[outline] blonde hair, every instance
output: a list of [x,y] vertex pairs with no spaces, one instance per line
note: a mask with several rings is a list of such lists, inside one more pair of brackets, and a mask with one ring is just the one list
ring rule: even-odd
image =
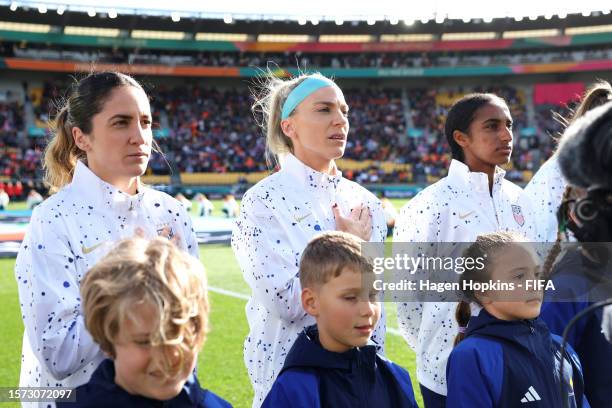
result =
[[322,77],[321,73],[303,74],[289,80],[283,80],[277,77],[269,67],[267,70],[263,71],[256,81],[256,86],[252,93],[255,101],[251,109],[257,123],[265,133],[266,137],[266,161],[270,167],[274,167],[279,164],[279,156],[288,153],[293,153],[293,145],[291,139],[285,135],[281,127],[281,118],[282,108],[287,98],[291,91],[307,78],[314,77]]
[[[156,310],[157,318],[149,340],[152,347],[163,347],[160,364],[169,378],[183,370],[194,355],[198,353],[205,340],[207,329],[209,307],[204,269],[199,261],[179,249],[167,239],[159,238],[149,241],[139,238],[132,238],[119,243],[115,249],[89,270],[81,283],[82,306],[86,328],[105,353],[115,358],[114,346],[127,319],[138,319],[134,312],[134,305],[149,305]],[[178,355],[178,360],[170,359],[170,355]]]
[[[568,127],[587,112],[612,100],[612,86],[608,81],[602,80],[598,80],[586,89],[578,105],[570,114],[567,118],[557,112],[552,113],[554,119],[565,129]],[[562,137],[562,131],[557,138],[558,139]]]
[[45,174],[44,179],[52,194],[72,181],[73,174],[78,160],[86,161],[86,155],[75,143],[72,134],[72,128],[79,127],[83,133],[87,134],[91,133],[93,126],[92,120],[95,115],[102,111],[105,103],[114,89],[123,86],[132,86],[144,90],[138,82],[129,76],[118,72],[96,72],[89,75],[73,84],[68,98],[50,125],[52,136],[44,152],[43,167]]
[[370,258],[363,256],[361,250],[361,240],[353,235],[348,233],[337,231],[332,231],[323,233],[310,240],[301,257],[299,271],[299,278],[302,289],[308,287],[312,287],[324,284],[332,278],[338,276],[347,269],[362,273],[373,273],[373,264]]

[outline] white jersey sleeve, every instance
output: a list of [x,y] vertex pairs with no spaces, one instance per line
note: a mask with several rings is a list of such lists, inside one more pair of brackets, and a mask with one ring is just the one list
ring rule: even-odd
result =
[[280,236],[286,236],[278,218],[272,209],[255,195],[248,192],[243,198],[241,211],[236,223],[232,236],[232,247],[246,281],[253,291],[253,296],[275,315],[284,320],[293,320],[304,315],[304,311],[301,304],[301,290],[299,280],[299,262],[301,253],[294,250],[291,242],[273,238]]
[[[440,228],[439,212],[430,206],[438,206],[429,199],[423,199],[423,195],[419,195],[403,206],[396,221],[393,240],[394,244],[394,253],[408,251],[415,254],[419,252],[423,253],[428,249],[422,248],[405,248],[406,243],[437,242]],[[416,351],[419,343],[418,338],[423,315],[423,302],[400,302],[396,303],[398,310],[397,315],[400,332],[411,348]],[[401,271],[397,273],[405,273]]]
[[61,223],[52,226],[44,225],[44,221],[38,217],[35,209],[29,227],[18,255],[15,268],[25,328],[31,349],[37,358],[59,382],[101,356],[101,351],[86,329],[80,307],[79,281],[82,277],[76,267],[77,259],[61,229]]

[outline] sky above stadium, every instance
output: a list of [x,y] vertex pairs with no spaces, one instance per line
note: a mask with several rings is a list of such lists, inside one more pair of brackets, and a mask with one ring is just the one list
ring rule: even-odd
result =
[[305,21],[343,20],[341,21],[364,20],[378,21],[383,20],[407,22],[419,20],[440,20],[444,18],[463,19],[479,18],[485,21],[497,17],[528,17],[561,15],[574,13],[609,12],[612,7],[612,0],[600,0],[563,1],[555,0],[513,0],[494,2],[487,0],[354,0],[347,1],[307,0],[288,2],[261,0],[227,0],[223,1],[163,0],[105,0],[102,7],[100,0],[59,1],[47,0],[32,1],[28,0],[0,0],[0,3],[13,3],[35,7],[45,4],[50,11],[68,5],[68,9],[89,11],[93,8],[98,12],[107,12],[114,7],[117,13],[135,14],[174,14],[183,17],[198,15],[202,17],[223,17],[237,19],[247,18],[292,19]]

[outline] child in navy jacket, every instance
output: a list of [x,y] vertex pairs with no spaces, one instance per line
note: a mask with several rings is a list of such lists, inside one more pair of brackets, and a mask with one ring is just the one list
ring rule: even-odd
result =
[[[577,357],[571,348],[561,357],[560,338],[551,335],[547,327],[539,318],[543,292],[530,282],[539,278],[539,267],[536,256],[528,244],[518,243],[522,238],[509,233],[494,233],[480,236],[463,254],[465,259],[471,258],[484,260],[482,268],[466,268],[459,282],[464,294],[471,303],[461,302],[457,309],[457,320],[461,329],[455,341],[456,345],[450,355],[447,366],[448,393],[446,406],[450,408],[461,407],[477,408],[530,407],[563,408],[565,399],[566,407],[590,407],[584,395],[581,367]],[[468,283],[495,283],[499,286],[488,290],[470,289]],[[559,367],[564,358],[563,380],[565,393],[561,395]]]
[[288,354],[282,370],[263,404],[263,408],[278,407],[329,407],[340,408],[344,407],[411,408],[418,407],[415,401],[409,374],[406,370],[378,355],[370,337],[380,315],[380,304],[377,300],[377,291],[372,288],[373,268],[369,259],[362,256],[359,240],[350,234],[338,232],[330,232],[318,236],[310,242],[303,253],[300,264],[300,281],[302,289],[302,304],[307,313],[315,317],[318,324],[306,328],[298,337]]
[[201,388],[194,373],[197,357],[205,339],[209,309],[206,290],[206,279],[202,265],[194,258],[180,250],[168,239],[160,238],[151,241],[135,238],[122,242],[87,273],[81,284],[81,292],[85,324],[92,337],[110,358],[102,361],[87,383],[75,389],[76,402],[58,402],[57,407],[100,408],[109,406],[140,408],[158,407],[179,408],[195,407],[202,408],[226,408],[232,406],[211,392]]

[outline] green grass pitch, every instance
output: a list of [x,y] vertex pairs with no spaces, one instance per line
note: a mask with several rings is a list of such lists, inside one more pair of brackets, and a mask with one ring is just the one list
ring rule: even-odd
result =
[[[198,376],[202,385],[226,399],[238,408],[246,408],[251,406],[253,394],[243,360],[242,344],[248,332],[248,327],[245,314],[245,300],[211,291],[209,295],[211,304],[210,332],[203,350],[199,357]],[[0,259],[0,349],[0,387],[14,387],[18,385],[23,328],[14,273],[14,259]],[[228,245],[200,245],[200,256],[206,268],[210,287],[223,289],[248,296],[250,291],[243,279],[233,253]],[[415,356],[401,337],[388,333],[386,340],[386,353],[387,357],[409,370],[419,405],[423,406],[416,378]],[[384,303],[388,316],[388,327],[397,328],[394,304]],[[406,200],[394,200],[394,203],[398,209]],[[215,213],[219,212],[221,205],[217,200]],[[3,403],[3,407],[17,406],[17,404]],[[18,203],[10,207],[21,208],[22,204]]]

